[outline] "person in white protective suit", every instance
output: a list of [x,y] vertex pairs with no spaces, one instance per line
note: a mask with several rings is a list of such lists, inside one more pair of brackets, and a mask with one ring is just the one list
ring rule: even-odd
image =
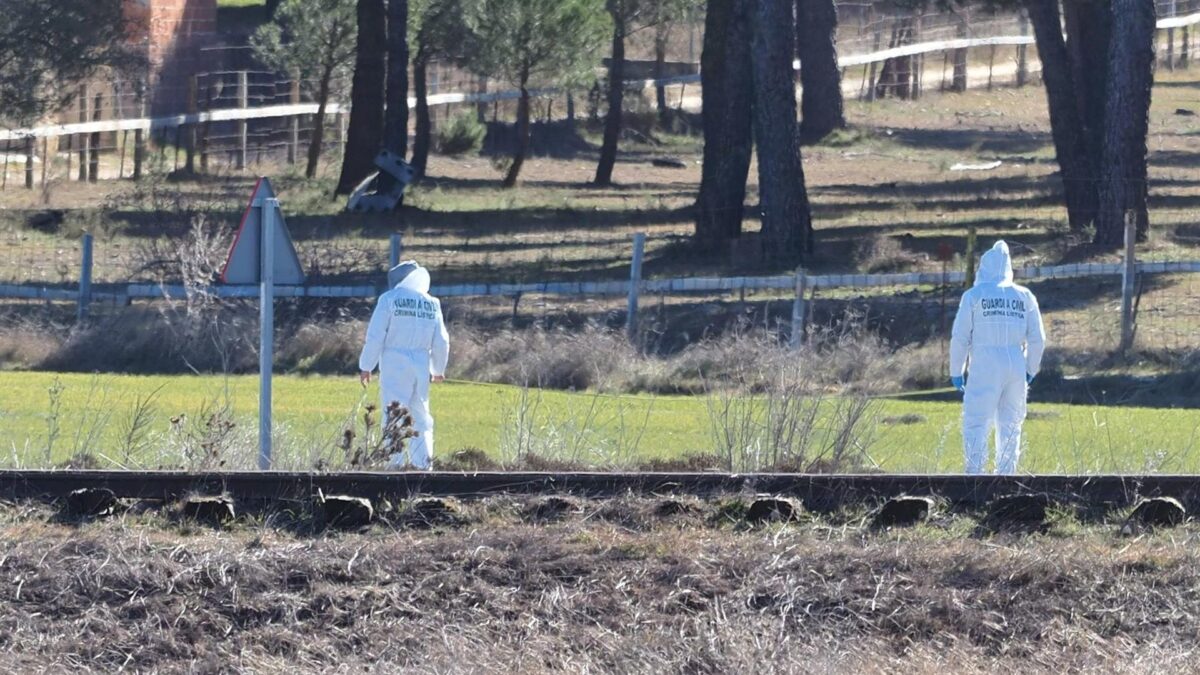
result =
[[[430,469],[434,448],[434,423],[429,404],[430,383],[443,381],[449,353],[449,341],[439,300],[429,295],[430,279],[428,271],[413,261],[405,261],[388,272],[388,290],[379,298],[368,327],[365,341],[359,360],[360,380],[364,387],[369,383],[372,371],[379,366],[382,408],[385,412],[393,400],[409,410],[417,436],[408,440],[408,461],[417,469]],[[396,467],[404,465],[403,452],[391,456],[390,466]]]
[[988,440],[992,427],[996,428],[996,474],[1013,474],[1017,471],[1028,386],[1039,372],[1045,345],[1045,333],[1037,300],[1030,290],[1014,283],[1009,249],[1005,241],[999,241],[983,254],[974,286],[963,294],[953,326],[950,348],[950,381],[964,396],[962,423],[966,474],[984,473],[988,457]]

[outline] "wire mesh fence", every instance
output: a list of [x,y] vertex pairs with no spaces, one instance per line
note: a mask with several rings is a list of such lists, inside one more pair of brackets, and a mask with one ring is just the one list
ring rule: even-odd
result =
[[[82,133],[43,131],[32,137],[10,133],[0,139],[4,176],[0,184],[33,185],[59,179],[97,180],[138,175],[139,156],[152,146],[169,155],[171,169],[196,167],[186,156],[198,153],[202,170],[208,170],[209,162],[239,168],[273,159],[296,161],[315,127],[312,113],[270,113],[266,108],[314,103],[315,82],[295,80],[259,66],[246,45],[216,45],[203,48],[199,62],[213,66],[189,76],[163,77],[150,88],[130,77],[117,75],[79,85],[71,106],[52,119],[59,124],[97,123],[144,118],[149,113],[179,115],[179,121],[166,120],[147,131],[131,128]],[[843,91],[866,100],[889,97],[914,98],[927,91],[1028,84],[1040,69],[1027,21],[1019,12],[991,12],[981,6],[952,11],[935,8],[907,9],[888,2],[839,2],[838,54],[843,66]],[[515,114],[515,105],[502,97],[485,103],[437,98],[446,94],[478,95],[512,89],[509,83],[481,77],[451,63],[434,61],[427,69],[435,125],[465,107],[508,120]],[[697,11],[669,25],[662,61],[689,75],[693,92],[687,96],[688,80],[672,83],[666,99],[681,107],[698,105],[698,62],[704,19]],[[1189,67],[1196,40],[1192,0],[1155,0],[1160,25],[1158,54],[1166,68]],[[652,31],[643,31],[630,41],[629,58],[642,65],[631,70],[649,74],[657,57]],[[242,110],[255,111],[248,119],[186,123],[182,116]],[[331,119],[327,123],[326,146],[334,148],[344,140],[343,119]],[[546,118],[567,111],[564,92],[547,92]],[[350,83],[338,80],[333,87],[333,111],[344,111]],[[586,87],[577,98],[587,100]]]
[[[337,298],[370,302],[384,289],[385,272],[393,259],[416,255],[432,270],[435,295],[440,295],[450,320],[483,332],[532,329],[569,335],[589,331],[613,331],[640,354],[675,355],[708,341],[748,335],[784,348],[803,347],[827,354],[830,379],[857,380],[870,368],[890,390],[922,389],[943,381],[949,335],[965,279],[961,271],[882,275],[785,275],[769,277],[648,277],[631,286],[628,265],[612,265],[611,274],[582,278],[553,275],[539,280],[511,267],[506,277],[472,278],[451,249],[443,249],[440,260],[415,234],[401,251],[390,238],[297,237],[296,250],[308,277],[305,288],[279,292],[279,297]],[[1124,280],[1116,263],[1018,269],[1018,281],[1029,286],[1039,298],[1048,337],[1047,368],[1065,374],[1112,365],[1117,354],[1125,353],[1123,364],[1144,362],[1149,367],[1179,368],[1193,361],[1200,347],[1200,263],[1142,263],[1132,286],[1132,344],[1122,350]],[[189,287],[214,283],[228,245],[228,229],[224,237],[191,244],[164,239],[134,244],[124,240],[97,238],[94,246],[91,301],[101,306],[184,296]],[[9,232],[0,235],[0,297],[78,301],[82,254],[79,240]],[[212,286],[212,293],[251,298],[256,290]]]

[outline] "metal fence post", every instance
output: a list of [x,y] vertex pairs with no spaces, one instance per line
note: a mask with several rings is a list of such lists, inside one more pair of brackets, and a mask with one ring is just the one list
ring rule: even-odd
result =
[[84,233],[81,240],[81,262],[79,287],[77,305],[77,321],[82,321],[87,317],[91,296],[91,286],[93,262],[93,235],[89,233]]
[[636,343],[638,335],[638,320],[637,316],[639,296],[642,284],[642,266],[646,234],[638,232],[634,235],[633,244],[633,254],[630,273],[630,284],[628,296],[626,329],[628,337],[631,343]]
[[260,225],[260,343],[259,466],[261,470],[270,470],[272,463],[272,428],[271,423],[273,351],[273,279],[274,217],[279,205],[278,199],[262,199],[260,205],[261,212]]
[[1135,333],[1134,300],[1134,293],[1136,282],[1136,264],[1135,253],[1137,213],[1131,210],[1126,212],[1124,238],[1124,256],[1122,268],[1121,340],[1120,351],[1125,354],[1132,346]]
[[805,299],[808,283],[805,270],[801,267],[796,270],[795,281],[795,296],[793,302],[791,326],[791,333],[789,337],[789,347],[794,350],[803,346],[807,314],[807,303]]

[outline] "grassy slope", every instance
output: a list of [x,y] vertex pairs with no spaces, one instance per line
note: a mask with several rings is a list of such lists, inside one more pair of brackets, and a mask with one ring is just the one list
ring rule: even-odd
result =
[[[4,373],[0,375],[0,439],[3,464],[45,465],[50,399],[48,391],[57,377],[64,387],[59,422],[62,429],[54,445],[54,462],[63,462],[79,448],[119,464],[124,463],[121,439],[137,399],[158,390],[142,450],[135,450],[137,465],[186,465],[185,438],[203,436],[207,408],[228,399],[237,423],[223,458],[231,468],[253,465],[257,382],[256,377],[166,377],[59,375],[36,373]],[[712,449],[710,418],[704,398],[628,396],[615,397],[557,392],[530,392],[522,405],[522,389],[469,383],[452,383],[435,388],[433,403],[438,423],[437,443],[440,453],[476,446],[496,456],[515,447],[521,439],[536,451],[604,466],[624,464],[651,457],[673,457]],[[1022,468],[1036,472],[1159,471],[1200,472],[1200,419],[1190,410],[1050,405],[1034,404],[1026,429],[1029,448]],[[334,457],[333,444],[362,401],[363,392],[354,378],[280,377],[275,380],[276,422],[280,427],[278,451],[283,467],[310,468],[318,457]],[[875,439],[868,452],[887,471],[956,471],[962,467],[957,402],[883,400],[878,403]],[[173,432],[171,417],[187,415]],[[368,401],[378,395],[372,386]]]

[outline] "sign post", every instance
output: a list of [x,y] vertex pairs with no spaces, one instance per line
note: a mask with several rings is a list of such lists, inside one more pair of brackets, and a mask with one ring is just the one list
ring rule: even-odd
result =
[[281,211],[279,202],[268,179],[260,178],[245,210],[221,276],[224,283],[243,285],[258,284],[260,301],[260,343],[259,452],[258,463],[261,470],[269,470],[272,464],[272,396],[273,344],[273,311],[275,284],[290,285],[304,284],[305,277]]
[[265,471],[272,467],[272,426],[271,422],[272,402],[274,278],[274,255],[275,215],[280,205],[276,198],[261,199],[259,205],[262,225],[260,283],[260,360],[259,443],[259,468]]

